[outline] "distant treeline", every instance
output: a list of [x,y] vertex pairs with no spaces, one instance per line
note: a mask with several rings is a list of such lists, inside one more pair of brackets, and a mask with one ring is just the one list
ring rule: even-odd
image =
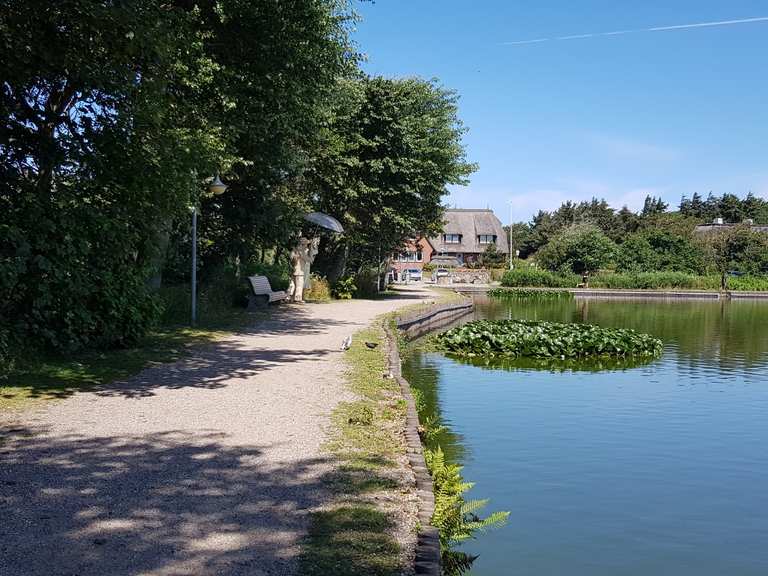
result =
[[[604,270],[626,273],[657,272],[680,272],[696,275],[723,275],[731,271],[752,275],[768,275],[768,234],[758,231],[747,222],[768,225],[768,202],[750,193],[742,199],[732,194],[683,197],[677,210],[670,211],[668,205],[659,198],[647,196],[642,210],[636,213],[625,207],[613,210],[604,199],[595,199],[578,203],[566,202],[553,212],[539,211],[529,223],[517,223],[512,226],[510,237],[513,250],[520,250],[520,259],[532,259],[542,268],[563,274],[579,274]],[[698,225],[711,222],[717,218],[736,225],[705,233],[694,231]]]

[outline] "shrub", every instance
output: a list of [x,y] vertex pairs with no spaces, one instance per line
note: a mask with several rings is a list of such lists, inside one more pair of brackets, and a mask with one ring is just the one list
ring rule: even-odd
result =
[[579,274],[592,272],[608,266],[614,259],[617,247],[613,241],[594,225],[585,224],[572,226],[554,237],[537,253],[537,259],[546,268],[567,273],[575,273]]
[[545,270],[530,267],[526,268],[518,268],[505,272],[501,281],[502,285],[508,287],[576,287],[580,280],[578,276],[574,275],[559,275]]
[[487,291],[488,295],[495,298],[515,298],[538,299],[573,299],[572,293],[566,290],[535,289],[517,288],[498,288]]
[[304,300],[321,301],[326,301],[330,300],[332,296],[332,292],[330,284],[327,279],[313,273],[311,276],[310,288],[305,290],[304,295]]
[[704,259],[702,251],[698,244],[694,243],[690,237],[659,229],[649,229],[639,233],[629,235],[619,247],[616,258],[617,270],[624,272],[677,271],[691,273],[703,272],[704,264]]
[[280,261],[273,264],[260,263],[256,262],[250,264],[244,268],[243,277],[255,275],[261,275],[267,277],[273,290],[286,290],[291,280],[291,272],[289,262]]
[[768,276],[742,276],[738,277],[729,277],[727,281],[727,287],[729,290],[742,291],[768,291]]
[[338,280],[334,283],[332,292],[334,297],[338,299],[351,299],[357,291],[354,277],[346,277]]
[[631,274],[600,274],[590,278],[590,286],[597,288],[634,289],[719,289],[719,278],[715,276],[700,276],[679,272],[642,272]]
[[13,368],[13,359],[10,352],[11,348],[10,343],[10,333],[6,330],[0,328],[0,381],[4,380]]
[[490,321],[481,319],[447,331],[437,337],[438,344],[446,351],[465,356],[494,356],[568,359],[594,357],[628,357],[653,358],[662,354],[662,341],[651,336],[628,329],[604,328],[596,325],[514,320]]

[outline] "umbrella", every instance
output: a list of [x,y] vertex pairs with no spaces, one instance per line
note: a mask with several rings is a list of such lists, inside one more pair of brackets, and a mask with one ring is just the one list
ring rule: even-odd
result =
[[318,212],[312,212],[304,215],[304,220],[338,233],[343,233],[344,229],[339,221],[333,217],[324,213]]

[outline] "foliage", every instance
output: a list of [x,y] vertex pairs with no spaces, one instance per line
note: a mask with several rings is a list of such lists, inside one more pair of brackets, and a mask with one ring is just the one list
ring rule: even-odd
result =
[[546,270],[530,267],[521,267],[505,272],[500,283],[506,287],[548,287],[552,288],[567,287],[576,287],[580,280],[578,276],[572,275],[563,275],[555,274]]
[[319,301],[319,302],[332,300],[332,290],[330,284],[327,279],[316,274],[312,273],[311,278],[310,288],[305,290],[304,295],[304,299],[310,301]]
[[566,290],[536,289],[516,288],[498,288],[487,291],[488,296],[496,298],[510,298],[533,299],[572,299],[573,295],[570,291]]
[[308,187],[317,193],[319,209],[340,218],[346,234],[322,241],[316,265],[333,280],[345,274],[346,269],[355,274],[364,268],[380,266],[390,253],[396,252],[414,233],[430,236],[438,233],[442,226],[442,202],[448,184],[462,184],[475,167],[465,161],[461,139],[464,129],[457,115],[457,95],[433,82],[415,78],[393,79],[376,77],[341,81],[329,126],[324,133],[325,142],[306,178]]
[[727,281],[728,290],[739,291],[768,291],[768,276],[738,276],[734,277],[729,277]]
[[708,259],[712,270],[718,273],[721,278],[721,288],[726,289],[728,272],[732,270],[762,274],[768,273],[768,236],[751,230],[748,226],[737,226],[733,227],[711,230],[700,235],[699,242]]
[[589,273],[605,267],[611,262],[615,254],[616,244],[609,238],[596,226],[589,224],[571,226],[552,238],[537,254],[537,260],[546,268],[564,273]]
[[680,272],[641,272],[639,273],[613,274],[609,273],[596,275],[590,278],[590,287],[599,288],[634,289],[689,289],[716,290],[719,286],[719,279],[715,276],[702,276]]
[[604,328],[595,325],[514,320],[490,321],[482,320],[469,323],[438,335],[438,343],[445,351],[466,356],[494,356],[548,358],[562,358],[611,357],[654,358],[662,353],[662,341],[645,334],[640,334],[632,330]]
[[758,224],[768,224],[768,200],[757,197],[751,192],[742,200],[733,194],[725,194],[719,197],[711,194],[704,201],[698,193],[694,193],[690,199],[683,195],[679,207],[679,213],[691,217],[703,222],[709,222],[718,217],[723,218],[725,222],[738,223],[746,219],[751,219]]
[[444,574],[463,574],[471,565],[474,558],[452,549],[457,545],[474,537],[477,533],[504,526],[510,513],[498,511],[482,518],[477,513],[488,504],[488,500],[465,500],[464,494],[473,487],[473,483],[466,482],[462,479],[460,466],[447,462],[441,449],[438,445],[435,450],[425,449],[426,462],[432,476],[435,499],[435,510],[431,522],[439,531]]
[[504,267],[508,262],[508,255],[498,250],[495,244],[489,244],[481,255],[480,257],[480,261],[483,267],[492,268]]
[[[126,2],[13,0],[0,11],[0,58],[4,78],[0,94],[0,214],[0,316],[17,338],[31,345],[63,350],[130,345],[156,322],[160,309],[154,293],[167,250],[189,253],[189,205],[201,203],[201,267],[219,269],[226,263],[249,263],[256,243],[288,246],[293,223],[311,196],[292,186],[311,152],[320,144],[316,136],[326,117],[326,103],[338,77],[349,73],[358,60],[346,37],[350,15],[346,3],[338,0],[235,2],[160,3],[144,0]],[[219,199],[202,198],[208,176],[221,169],[231,189]]]
[[694,273],[702,271],[704,267],[704,255],[701,249],[692,239],[690,234],[684,235],[654,227],[628,236],[620,246],[616,258],[617,270],[627,272],[676,271]]
[[333,284],[333,296],[338,299],[351,299],[357,291],[357,288],[355,284],[355,278],[351,276],[348,277],[340,278]]
[[[725,194],[720,197],[710,194],[705,201],[697,193],[690,199],[683,197],[678,211],[668,211],[668,206],[659,198],[647,197],[641,212],[636,214],[626,207],[613,211],[602,199],[578,203],[566,202],[553,212],[539,211],[529,223],[517,223],[512,225],[513,237],[521,246],[521,256],[527,258],[534,254],[541,254],[540,262],[550,268],[562,265],[562,260],[567,260],[562,245],[558,246],[558,239],[572,227],[595,226],[618,245],[614,257],[600,267],[629,273],[664,271],[674,271],[692,274],[706,274],[718,270],[717,253],[703,244],[695,228],[718,217],[731,224],[750,219],[757,224],[768,224],[768,201],[750,193],[742,199],[732,194]],[[720,267],[752,274],[764,274],[763,267],[766,251],[757,238],[758,232],[752,230],[757,241],[752,241],[753,250],[730,250],[731,256],[721,263]],[[768,238],[764,233],[759,233],[763,239]],[[748,226],[737,226],[744,229]]]

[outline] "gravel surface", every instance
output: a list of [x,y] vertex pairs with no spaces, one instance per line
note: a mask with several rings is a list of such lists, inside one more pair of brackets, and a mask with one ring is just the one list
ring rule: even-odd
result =
[[234,335],[174,364],[154,367],[127,381],[84,392],[19,417],[15,423],[0,425],[0,576],[60,576],[287,575],[296,574],[299,542],[306,532],[309,512],[329,499],[323,483],[333,466],[321,448],[331,412],[338,402],[350,398],[342,380],[342,339],[367,325],[376,316],[429,296],[427,290],[410,287],[404,299],[285,306],[251,331]]

